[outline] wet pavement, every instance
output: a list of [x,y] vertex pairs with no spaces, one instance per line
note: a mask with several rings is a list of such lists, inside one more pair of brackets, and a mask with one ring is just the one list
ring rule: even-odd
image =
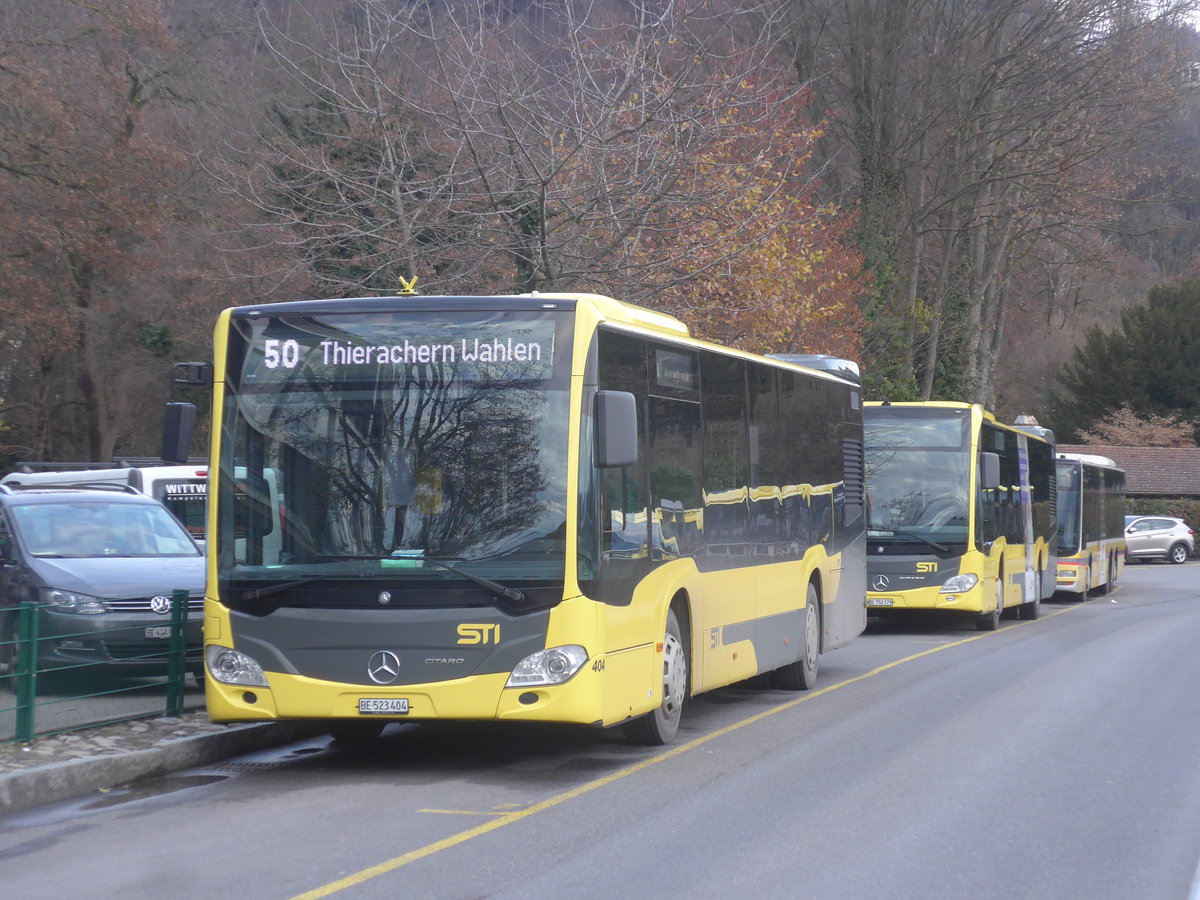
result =
[[227,725],[210,722],[205,711],[194,711],[175,717],[159,717],[91,728],[37,739],[29,745],[16,743],[0,745],[0,815],[133,783],[139,779],[157,776],[236,755],[285,744],[321,733],[319,725],[308,722],[288,722]]

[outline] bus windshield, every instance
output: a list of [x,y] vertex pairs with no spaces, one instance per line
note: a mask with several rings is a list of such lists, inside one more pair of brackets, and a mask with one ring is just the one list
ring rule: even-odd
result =
[[[254,588],[309,580],[379,578],[392,583],[467,584],[472,577],[527,584],[562,584],[565,568],[565,521],[571,313],[554,311],[477,312],[446,309],[274,317],[261,315],[233,318],[225,392],[225,432],[219,478],[218,570],[223,583]],[[437,602],[422,591],[412,602]]]
[[920,544],[926,550],[966,544],[969,534],[969,419],[964,411],[940,409],[924,410],[869,407],[865,411],[867,534],[872,541]]
[[1081,472],[1078,464],[1061,463],[1057,464],[1057,504],[1058,550],[1060,554],[1068,556],[1079,552],[1081,548],[1081,506]]

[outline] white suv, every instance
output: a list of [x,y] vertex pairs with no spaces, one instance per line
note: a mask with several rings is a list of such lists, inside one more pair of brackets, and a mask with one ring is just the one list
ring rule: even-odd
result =
[[1175,564],[1184,563],[1194,551],[1194,538],[1192,529],[1181,519],[1163,516],[1126,516],[1126,558],[1141,560],[1163,558]]

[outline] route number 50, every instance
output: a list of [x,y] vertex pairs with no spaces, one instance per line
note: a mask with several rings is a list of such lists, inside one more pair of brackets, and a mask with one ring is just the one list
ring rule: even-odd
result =
[[299,361],[300,349],[297,341],[292,339],[281,341],[277,339],[265,339],[264,344],[264,362],[267,367],[272,369],[276,368],[282,364],[286,368],[295,368]]

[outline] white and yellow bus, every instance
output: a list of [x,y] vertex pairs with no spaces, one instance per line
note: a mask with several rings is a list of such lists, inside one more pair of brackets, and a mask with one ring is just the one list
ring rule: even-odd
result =
[[867,403],[865,408],[868,606],[874,614],[898,614],[915,609],[968,613],[981,630],[995,630],[1006,611],[1015,610],[1022,619],[1037,618],[1041,601],[1054,594],[1056,571],[1055,463],[1052,433],[1031,423],[1025,426],[1006,426],[979,405],[947,402]]
[[1098,455],[1061,453],[1057,455],[1058,531],[1057,590],[1084,599],[1091,590],[1106,595],[1115,587],[1125,565],[1125,474],[1112,459]]
[[[503,297],[390,297],[285,303],[225,310],[215,336],[208,584],[205,625],[208,711],[213,720],[327,719],[333,734],[371,736],[392,720],[492,720],[623,725],[632,741],[661,744],[674,738],[687,697],[767,672],[785,690],[812,687],[820,654],[851,641],[866,623],[860,386],[846,377],[698,342],[672,317],[599,296],[539,294]],[[265,473],[273,473],[287,504],[278,543],[263,539],[272,526]]]

